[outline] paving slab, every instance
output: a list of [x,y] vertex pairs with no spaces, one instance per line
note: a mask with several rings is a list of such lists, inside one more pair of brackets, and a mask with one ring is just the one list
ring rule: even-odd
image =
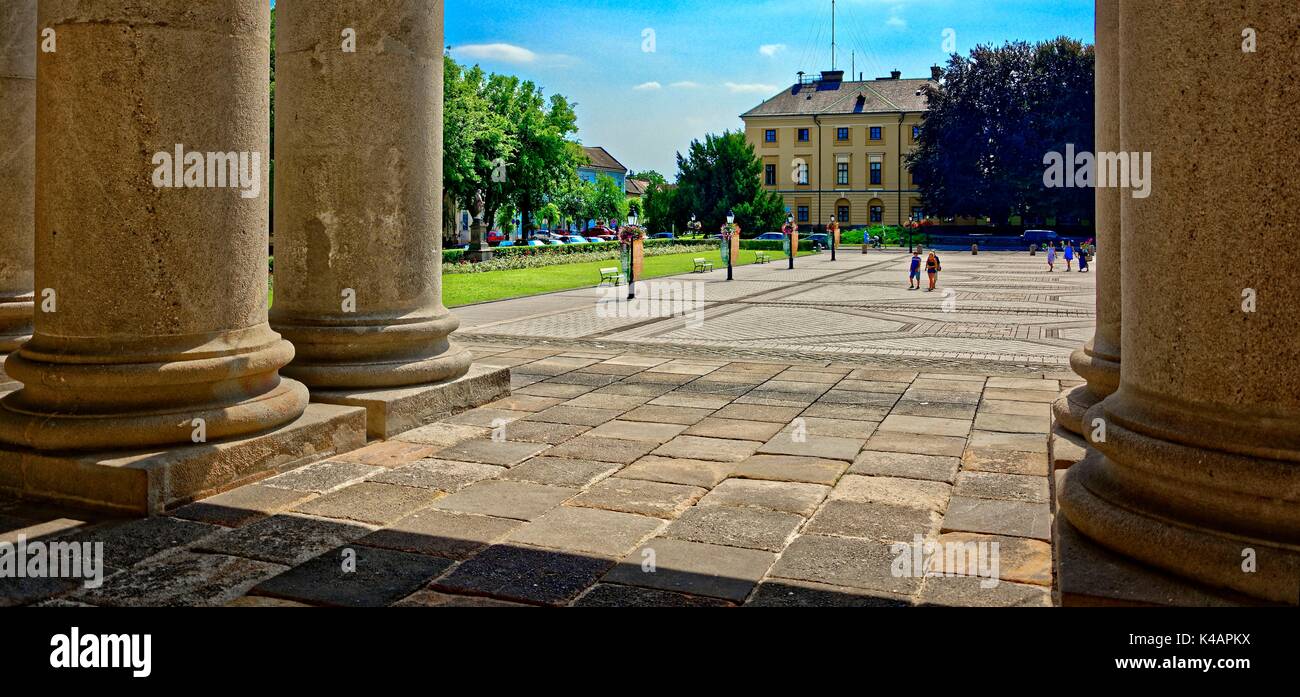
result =
[[487,480],[469,486],[436,502],[435,507],[440,510],[468,513],[528,521],[533,520],[577,494],[577,489],[548,486],[526,482]]
[[665,521],[647,516],[591,508],[561,506],[550,511],[533,521],[511,532],[505,539],[505,544],[523,544],[607,557],[621,557],[663,527]]
[[552,445],[563,443],[590,430],[590,427],[586,426],[520,420],[501,427],[497,432],[507,441],[518,442],[538,443]]
[[586,434],[553,448],[545,453],[551,457],[599,461],[628,465],[657,448],[658,444],[652,442],[634,441],[620,439],[591,437]]
[[986,588],[979,578],[961,576],[927,577],[918,598],[918,606],[970,607],[1048,607],[1052,606],[1050,590],[1041,586],[1013,583],[1004,580],[991,588]]
[[685,511],[662,532],[663,537],[713,544],[778,552],[785,547],[805,520],[803,516],[758,508],[726,506],[701,506],[697,505]]
[[602,581],[683,593],[696,596],[707,596],[738,602],[742,601],[776,560],[776,555],[768,552],[657,537],[629,554],[603,577]]
[[716,438],[746,440],[763,442],[771,438],[782,429],[781,423],[712,417],[708,417],[686,429],[683,433],[687,435]]
[[583,488],[620,470],[620,465],[614,463],[554,457],[537,457],[513,468],[501,475],[502,479],[578,489]]
[[864,450],[855,460],[848,472],[853,474],[883,476],[934,481],[949,484],[954,483],[961,465],[961,458],[953,457],[882,451]]
[[595,508],[650,516],[667,519],[675,518],[701,498],[707,491],[698,487],[617,477],[610,477],[595,484],[573,499],[569,505]]
[[484,428],[493,428],[503,423],[510,423],[528,416],[534,412],[481,407],[442,419],[443,422],[452,424]]
[[625,440],[640,441],[657,444],[666,443],[685,431],[687,427],[681,424],[659,423],[614,420],[598,426],[586,434],[591,437],[610,438]]
[[971,428],[971,422],[967,420],[891,414],[882,421],[879,427],[880,431],[891,431],[927,435],[962,437],[967,436]]
[[966,438],[879,431],[865,443],[864,450],[910,453],[954,457],[961,456],[966,446]]
[[357,542],[366,546],[441,557],[456,560],[465,560],[490,545],[500,541],[509,533],[524,524],[520,521],[486,516],[456,513],[432,509],[425,509],[411,514],[381,529],[371,532]]
[[283,474],[263,480],[260,484],[267,487],[309,493],[326,493],[361,481],[386,469],[382,467],[351,462],[341,462],[332,460],[312,464],[292,470]]
[[732,476],[746,479],[800,482],[829,485],[833,485],[849,466],[845,461],[788,455],[756,455],[736,464]]
[[885,542],[902,542],[911,543],[917,535],[928,537],[937,534],[941,517],[938,513],[924,509],[878,502],[862,502],[846,500],[827,500],[804,528],[804,534],[827,535],[862,538]]
[[916,508],[942,513],[946,507],[954,488],[945,483],[913,479],[845,474],[829,494],[829,499],[862,502],[879,502],[898,506]]
[[711,488],[729,476],[735,467],[735,463],[677,458],[668,458],[652,455],[640,459],[619,471],[620,478],[638,479]]
[[805,434],[802,439],[796,437],[798,432],[782,432],[757,449],[758,454],[787,455],[852,462],[860,451],[865,441],[861,438],[849,438],[810,434]]
[[1039,476],[1046,477],[1049,472],[1049,464],[1046,455],[1034,452],[1004,450],[985,447],[971,447],[962,454],[962,468],[965,470]]
[[448,569],[453,564],[451,560],[418,554],[353,545],[348,545],[324,553],[302,564],[260,583],[251,590],[249,594],[291,600],[314,605],[349,607],[384,607],[405,598]]
[[473,426],[444,422],[439,422],[414,429],[395,436],[392,440],[438,447],[447,447],[468,440],[479,438],[489,437],[491,433],[491,428],[480,426]]
[[714,506],[735,506],[750,507],[790,513],[805,517],[810,517],[832,489],[828,486],[801,482],[771,481],[733,478],[722,482],[700,500],[697,507]]
[[430,506],[442,496],[442,492],[438,491],[370,482],[362,482],[309,501],[294,507],[295,512],[324,517],[351,520],[378,525],[384,525],[395,521],[417,510]]
[[497,543],[459,566],[454,571],[433,583],[433,589],[456,593],[466,593],[528,603],[557,606],[566,605],[598,580],[614,564],[614,560],[590,555]]
[[711,409],[682,407],[674,407],[651,405],[646,405],[633,410],[622,416],[624,420],[691,425],[698,423],[715,412]]
[[231,530],[208,537],[193,548],[198,551],[242,557],[286,566],[294,566],[328,550],[358,539],[370,533],[372,528],[357,523],[317,518],[293,514],[279,514],[236,530]]
[[719,599],[660,590],[607,583],[598,583],[574,603],[575,607],[733,607],[734,603]]
[[892,410],[888,407],[838,404],[815,403],[807,407],[801,414],[804,418],[818,418],[865,421],[878,423],[886,417]]
[[773,422],[784,425],[800,415],[803,409],[796,407],[733,403],[717,411],[714,416],[720,418],[744,421]]
[[858,607],[909,607],[913,604],[908,596],[882,591],[870,591],[862,589],[787,579],[770,579],[760,583],[749,599],[745,603],[745,607],[839,607],[843,608]]
[[977,406],[973,404],[959,404],[940,402],[914,401],[910,399],[902,399],[891,410],[891,415],[967,420],[973,420],[977,413]]
[[1014,537],[1021,537],[1051,541],[1051,515],[1048,505],[1011,501],[1004,501],[953,496],[950,500],[948,509],[944,517],[942,532],[966,532],[996,534]]
[[429,458],[391,469],[383,470],[371,476],[368,481],[407,487],[438,490],[449,493],[453,493],[469,485],[482,480],[498,477],[509,470],[504,467],[475,463],[454,461],[437,458]]
[[1047,454],[1047,438],[1045,433],[1041,434],[1006,433],[976,430],[971,433],[969,444],[971,448],[983,448],[1020,451]]
[[[943,575],[980,575],[980,558],[969,554],[972,549],[978,556],[981,550],[997,550],[996,578],[1006,581],[1051,587],[1053,571],[1052,550],[1051,545],[1045,542],[1023,538],[965,533],[946,533],[939,536],[936,541],[943,553],[933,555],[927,567],[927,573]],[[991,567],[991,559],[983,562],[985,568]]]
[[959,474],[954,493],[959,496],[1036,503],[1048,503],[1050,499],[1048,479],[1046,477],[972,471],[966,471]]
[[313,497],[315,493],[265,486],[258,484],[250,484],[182,507],[170,513],[174,517],[228,527],[237,527],[248,524],[286,510]]
[[893,572],[897,555],[888,543],[871,540],[804,534],[794,540],[771,570],[770,576],[774,578],[798,580],[888,593],[890,598],[912,595],[919,590],[922,578],[896,576]]
[[215,554],[198,554],[187,551],[180,551],[174,554],[162,555],[106,579],[100,588],[75,592],[70,599],[104,607],[171,607],[222,606],[243,595],[256,584],[283,571],[285,566],[240,557]]

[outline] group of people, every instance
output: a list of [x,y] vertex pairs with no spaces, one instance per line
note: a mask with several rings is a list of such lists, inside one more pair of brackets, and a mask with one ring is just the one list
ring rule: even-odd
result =
[[921,290],[921,270],[923,265],[928,278],[928,284],[927,292],[935,291],[938,275],[942,269],[939,257],[931,250],[923,262],[921,255],[923,251],[919,246],[914,252],[910,262],[909,273],[909,290]]
[[[1072,271],[1073,261],[1078,260],[1078,271],[1082,273],[1089,273],[1089,258],[1092,253],[1090,241],[1082,244],[1076,250],[1072,242],[1066,241],[1063,249],[1060,253],[1065,260],[1067,272]],[[1050,272],[1054,272],[1058,253],[1056,243],[1047,243],[1047,262]]]

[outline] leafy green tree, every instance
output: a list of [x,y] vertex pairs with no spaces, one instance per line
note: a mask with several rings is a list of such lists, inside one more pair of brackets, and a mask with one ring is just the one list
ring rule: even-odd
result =
[[635,179],[649,182],[652,185],[662,185],[667,183],[666,177],[654,170],[645,170],[643,171],[637,171],[633,172],[628,175],[628,179]]
[[580,179],[576,179],[567,183],[556,193],[552,199],[560,214],[562,228],[565,222],[572,221],[581,228],[581,223],[587,219],[586,215],[589,208],[589,198],[593,195],[594,189],[590,183]]
[[641,202],[641,214],[645,219],[644,226],[656,232],[668,231],[673,225],[673,206],[675,190],[666,184],[651,182]]
[[622,220],[626,217],[628,210],[628,203],[624,187],[619,186],[618,181],[609,175],[598,175],[595,185],[587,184],[589,189],[585,218],[600,221],[605,221],[611,219]]
[[722,135],[708,134],[703,142],[693,140],[686,155],[677,154],[677,190],[672,196],[671,217],[682,230],[692,214],[696,215],[706,232],[719,230],[724,223],[728,211],[733,210],[744,235],[779,229],[785,215],[785,203],[780,195],[764,190],[761,185],[762,163],[742,132],[725,131]]
[[1049,152],[1064,153],[1068,142],[1078,151],[1093,151],[1093,48],[1064,37],[1033,46],[1023,42],[1007,43],[1001,47],[977,46],[966,59],[954,53],[946,67],[941,88],[928,90],[929,108],[924,118],[918,146],[906,160],[918,183],[927,213],[944,217],[987,217],[1000,223],[1020,215],[1027,220],[1054,217],[1079,219],[1092,217],[1093,191],[1085,188],[1048,188],[1043,185],[1044,157]]

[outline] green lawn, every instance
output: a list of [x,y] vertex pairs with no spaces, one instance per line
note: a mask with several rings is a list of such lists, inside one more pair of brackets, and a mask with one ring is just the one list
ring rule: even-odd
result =
[[[447,308],[495,300],[527,296],[597,285],[600,277],[599,269],[619,266],[617,258],[603,261],[561,265],[538,268],[467,274],[443,275],[443,301]],[[720,249],[709,252],[645,257],[644,267],[645,279],[687,273],[693,271],[695,258],[707,258],[718,268],[722,268]],[[743,266],[754,262],[756,251],[741,250],[735,266]],[[773,263],[786,263],[786,255],[780,251],[767,252]],[[801,252],[800,256],[807,256],[810,252]]]

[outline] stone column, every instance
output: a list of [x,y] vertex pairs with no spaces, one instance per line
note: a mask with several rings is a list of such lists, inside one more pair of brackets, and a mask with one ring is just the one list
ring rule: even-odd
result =
[[1175,13],[1149,3],[1125,0],[1121,7],[1121,148],[1153,157],[1149,198],[1123,197],[1123,361],[1118,391],[1088,411],[1084,419],[1104,418],[1105,434],[1092,443],[1096,450],[1066,473],[1058,500],[1073,527],[1109,549],[1213,587],[1229,588],[1271,601],[1296,604],[1300,582],[1300,340],[1300,276],[1293,271],[1300,262],[1300,191],[1289,174],[1295,168],[1300,127],[1299,6],[1290,0],[1247,0],[1229,7],[1215,0],[1186,0]]
[[31,334],[33,306],[33,258],[36,91],[36,0],[9,0],[0,5],[0,384],[4,384],[3,355],[17,349]]
[[[1119,385],[1122,311],[1121,263],[1122,259],[1120,204],[1123,193],[1120,188],[1109,187],[1095,189],[1095,231],[1099,255],[1091,273],[1096,273],[1096,329],[1093,339],[1071,355],[1071,367],[1088,382],[1067,393],[1053,405],[1054,421],[1079,436],[1084,433],[1083,415],[1088,409],[1117,390]],[[1095,83],[1095,153],[1120,151],[1120,91],[1119,0],[1096,0]]]
[[[40,0],[38,26],[55,31],[56,51],[37,53],[35,283],[42,295],[33,338],[8,359],[6,369],[25,386],[0,402],[0,442],[25,449],[65,451],[140,448],[194,442],[197,418],[209,441],[263,432],[300,417],[308,403],[306,388],[277,374],[294,352],[267,324],[267,227],[269,7],[264,0],[153,0],[149,2]],[[180,147],[187,154],[181,163],[167,163]],[[234,152],[233,164],[220,155]]]
[[277,4],[277,137],[275,302],[271,314],[273,326],[295,345],[297,357],[284,373],[318,389],[390,388],[447,381],[466,375],[472,356],[448,338],[460,323],[441,303],[443,8],[442,0],[393,0],[359,3],[348,0],[284,0]]

